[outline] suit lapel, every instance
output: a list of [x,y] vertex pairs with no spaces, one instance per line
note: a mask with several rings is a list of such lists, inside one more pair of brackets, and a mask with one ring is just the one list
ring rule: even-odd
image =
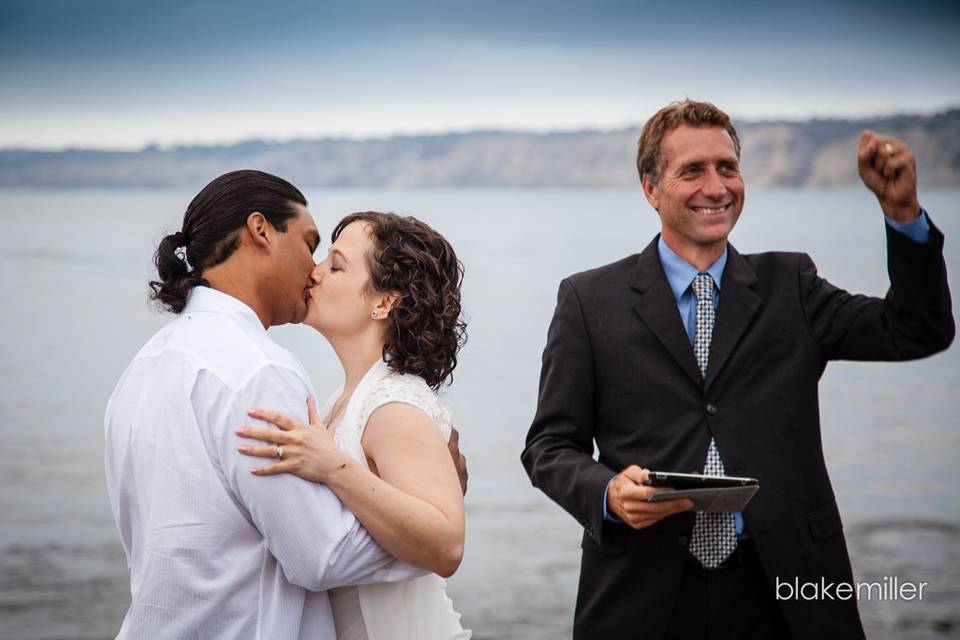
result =
[[630,287],[641,294],[640,300],[635,303],[633,308],[643,321],[665,347],[681,368],[698,386],[702,386],[703,380],[685,329],[674,297],[661,266],[657,250],[658,235],[639,256]]
[[716,322],[711,343],[706,384],[707,390],[718,375],[758,309],[762,301],[750,288],[758,280],[753,270],[745,259],[732,246],[728,244],[728,260],[724,270],[720,291],[720,303],[717,311]]

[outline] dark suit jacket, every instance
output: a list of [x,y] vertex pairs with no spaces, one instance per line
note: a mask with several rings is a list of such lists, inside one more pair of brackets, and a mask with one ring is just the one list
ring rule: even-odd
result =
[[[822,454],[817,386],[828,360],[905,360],[923,357],[947,348],[955,334],[942,251],[943,235],[931,225],[930,242],[920,245],[887,228],[889,289],[885,300],[847,293],[819,277],[808,255],[793,253],[738,254],[731,245],[723,278],[706,380],[702,379],[689,340],[658,257],[655,239],[641,254],[562,280],[543,358],[537,411],[521,459],[533,483],[584,525],[582,565],[575,617],[574,638],[662,637],[668,626],[686,560],[694,513],[676,514],[640,531],[602,519],[604,490],[615,473],[634,463],[653,470],[702,471],[710,437],[714,436],[728,475],[758,477],[761,487],[743,514],[773,592],[774,580],[853,582],[840,516]],[[796,638],[854,638],[864,636],[854,599],[846,601],[780,601],[781,610]],[[594,440],[599,451],[599,461],[593,460]]]

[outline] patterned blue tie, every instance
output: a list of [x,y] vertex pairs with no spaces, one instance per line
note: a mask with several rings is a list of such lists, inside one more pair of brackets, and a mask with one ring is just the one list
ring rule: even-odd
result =
[[[717,513],[697,512],[689,548],[690,552],[708,569],[716,568],[732,553],[736,546],[735,518],[733,513]],[[694,351],[702,375],[706,378],[710,347],[715,320],[715,312],[713,304],[714,282],[709,274],[701,273],[694,277],[692,286],[697,302],[697,312],[696,329],[694,340]],[[703,471],[705,475],[718,476],[725,475],[724,466],[713,438],[711,438]]]

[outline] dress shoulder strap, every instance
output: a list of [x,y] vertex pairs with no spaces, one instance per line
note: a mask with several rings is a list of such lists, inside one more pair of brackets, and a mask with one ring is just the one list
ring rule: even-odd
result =
[[359,418],[361,436],[369,418],[376,409],[386,404],[397,402],[405,403],[416,407],[428,415],[438,427],[446,441],[450,438],[452,427],[449,411],[442,405],[436,392],[432,390],[420,376],[391,372],[379,381],[364,400]]

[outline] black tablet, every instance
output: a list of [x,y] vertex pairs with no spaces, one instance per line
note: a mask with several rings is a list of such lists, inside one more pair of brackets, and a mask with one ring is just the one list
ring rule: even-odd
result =
[[646,485],[657,487],[668,487],[678,489],[718,488],[748,486],[759,484],[758,480],[753,478],[722,476],[714,476],[668,472],[650,471]]

